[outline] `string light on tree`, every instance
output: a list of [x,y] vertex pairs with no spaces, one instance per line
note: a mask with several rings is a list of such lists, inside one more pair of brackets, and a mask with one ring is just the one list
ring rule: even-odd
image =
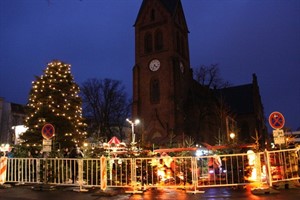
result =
[[55,141],[61,147],[71,147],[74,143],[78,143],[78,141],[83,141],[86,136],[85,128],[87,124],[83,123],[81,104],[81,99],[78,95],[79,91],[79,87],[75,82],[70,69],[70,65],[57,60],[54,60],[48,64],[42,76],[36,78],[36,80],[32,82],[32,88],[30,92],[28,104],[28,114],[26,120],[26,125],[29,129],[22,137],[26,144],[32,145],[34,143],[41,143],[42,141],[41,128],[45,123],[38,120],[42,118],[45,119],[45,122],[53,124],[56,130]]

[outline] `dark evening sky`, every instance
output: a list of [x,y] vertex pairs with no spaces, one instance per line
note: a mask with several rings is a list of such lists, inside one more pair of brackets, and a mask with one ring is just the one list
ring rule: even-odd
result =
[[[58,59],[72,65],[71,71],[78,85],[90,78],[122,80],[129,95],[132,96],[132,68],[134,64],[134,23],[140,7],[142,0],[0,0],[0,96],[7,101],[22,104],[26,104],[31,84],[35,76],[42,75],[47,63],[54,59]],[[191,66],[196,67],[218,63],[222,78],[230,82],[233,86],[251,83],[254,72],[257,76],[266,117],[273,111],[279,111],[285,116],[286,126],[296,130],[300,125],[300,0],[182,0],[182,3],[190,33],[189,38]]]

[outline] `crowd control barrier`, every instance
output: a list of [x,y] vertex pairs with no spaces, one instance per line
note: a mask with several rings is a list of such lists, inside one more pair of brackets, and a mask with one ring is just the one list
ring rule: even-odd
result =
[[11,158],[1,157],[1,179],[2,183],[37,184],[66,185],[78,185],[82,187],[98,187],[104,190],[109,187],[131,188],[135,191],[142,190],[149,188],[173,188],[194,189],[208,187],[222,187],[244,185],[255,182],[272,186],[277,182],[299,181],[299,148],[282,150],[268,151],[253,153],[214,155],[186,157],[173,157],[166,155],[158,157],[136,158],[117,158],[106,157],[86,159],[56,158]]

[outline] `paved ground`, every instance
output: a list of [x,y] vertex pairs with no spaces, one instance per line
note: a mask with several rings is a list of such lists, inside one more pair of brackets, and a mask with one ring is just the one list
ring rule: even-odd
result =
[[249,199],[258,200],[266,200],[270,199],[275,200],[291,200],[300,199],[300,189],[286,189],[276,190],[270,194],[253,195],[249,190],[243,189],[238,190],[230,188],[214,188],[204,189],[204,194],[196,194],[188,193],[184,190],[164,189],[166,190],[156,189],[148,190],[141,194],[129,194],[122,190],[108,190],[105,192],[100,191],[99,188],[89,188],[87,192],[77,192],[73,189],[80,189],[77,187],[57,187],[53,188],[49,187],[42,187],[36,186],[25,185],[21,186],[13,186],[9,188],[0,188],[0,199],[3,200],[70,200],[139,200],[174,200],[178,199],[183,200],[195,200],[204,199],[217,200],[228,199],[245,200]]

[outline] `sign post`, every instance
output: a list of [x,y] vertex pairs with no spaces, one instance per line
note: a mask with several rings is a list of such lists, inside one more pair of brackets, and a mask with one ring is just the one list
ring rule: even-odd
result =
[[51,138],[54,137],[55,131],[55,129],[53,125],[48,123],[44,125],[41,132],[44,139],[43,142],[43,152],[51,152],[52,148],[51,149],[52,145],[52,141]]
[[52,140],[50,139],[51,140],[43,139],[43,147],[42,151],[45,152],[51,152],[52,148],[51,149],[52,145]]
[[275,129],[277,130],[273,130],[273,134],[274,142],[276,144],[282,145],[280,144],[285,144],[285,140],[284,131],[281,129]]
[[273,134],[274,142],[275,144],[279,144],[281,149],[281,144],[285,144],[285,138],[284,131],[281,129],[283,128],[285,123],[285,120],[284,115],[277,111],[273,112],[272,112],[269,117],[269,123],[272,128],[276,130],[273,130]]

